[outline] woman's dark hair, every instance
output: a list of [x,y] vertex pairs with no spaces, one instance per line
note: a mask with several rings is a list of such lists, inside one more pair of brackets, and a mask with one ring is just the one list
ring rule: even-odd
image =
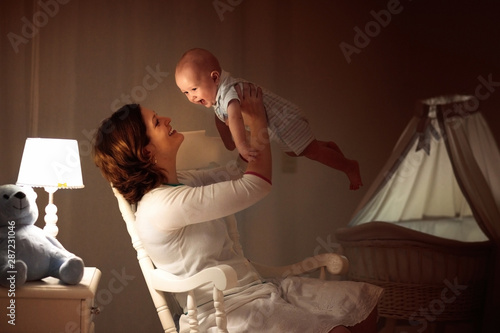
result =
[[130,104],[122,107],[101,123],[94,137],[93,148],[93,158],[105,179],[110,182],[125,198],[130,203],[137,203],[145,193],[160,185],[163,181],[162,169],[156,166],[150,155],[145,149],[149,142],[141,112],[140,104]]

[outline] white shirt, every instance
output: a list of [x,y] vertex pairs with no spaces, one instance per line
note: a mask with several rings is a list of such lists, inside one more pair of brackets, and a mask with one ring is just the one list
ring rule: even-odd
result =
[[[260,176],[246,173],[241,178],[241,170],[234,168],[229,172],[224,168],[210,170],[179,172],[179,180],[186,185],[174,186],[165,185],[146,193],[138,204],[136,218],[139,235],[146,250],[156,266],[180,277],[188,277],[206,268],[222,264],[231,265],[237,272],[239,290],[260,280],[259,276],[247,259],[234,251],[232,241],[228,234],[225,217],[251,206],[270,192],[271,184]],[[212,288],[206,288],[195,294],[199,305],[212,299]],[[221,177],[233,179],[216,183]],[[185,298],[179,297],[182,307]]]

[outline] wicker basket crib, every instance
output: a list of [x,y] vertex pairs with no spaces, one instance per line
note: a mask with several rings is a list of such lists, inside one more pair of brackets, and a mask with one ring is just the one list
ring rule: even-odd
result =
[[340,229],[335,233],[344,255],[351,261],[348,276],[351,280],[368,282],[382,287],[386,290],[379,306],[379,315],[387,318],[408,320],[414,326],[416,322],[469,321],[479,322],[484,303],[491,248],[490,242],[464,242],[441,238],[389,223],[381,222],[370,222],[356,226]]

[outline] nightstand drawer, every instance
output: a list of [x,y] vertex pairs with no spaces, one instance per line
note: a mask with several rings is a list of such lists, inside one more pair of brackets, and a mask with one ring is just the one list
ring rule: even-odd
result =
[[[64,333],[69,332],[94,333],[93,319],[94,315],[95,297],[101,273],[97,268],[86,267],[82,280],[79,285],[69,286],[61,284],[58,279],[50,278],[35,282],[30,282],[15,291],[15,297],[9,297],[7,288],[1,288],[0,307],[3,313],[0,322],[0,332],[41,333]],[[15,309],[7,309],[11,304],[15,304]]]

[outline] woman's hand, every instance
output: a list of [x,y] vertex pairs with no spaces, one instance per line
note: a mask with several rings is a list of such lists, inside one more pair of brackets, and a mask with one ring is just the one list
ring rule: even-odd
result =
[[243,89],[242,91],[240,85],[236,85],[235,89],[240,99],[240,106],[244,121],[247,126],[252,127],[254,121],[257,120],[264,121],[268,122],[265,116],[265,109],[263,103],[263,98],[262,91],[260,87],[256,87],[250,83],[243,83]]
[[235,88],[240,99],[240,107],[245,123],[250,129],[250,147],[258,152],[258,157],[249,161],[247,171],[256,173],[271,181],[272,177],[272,162],[269,137],[267,127],[267,119],[265,109],[263,102],[262,90],[249,83],[244,83],[242,91],[238,84]]

